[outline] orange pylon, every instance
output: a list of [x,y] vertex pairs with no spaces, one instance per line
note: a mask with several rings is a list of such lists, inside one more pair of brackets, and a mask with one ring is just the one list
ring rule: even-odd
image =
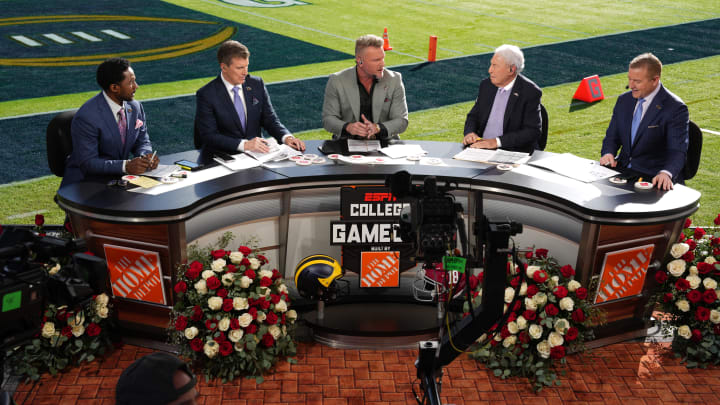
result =
[[388,30],[385,26],[383,36],[383,47],[384,51],[392,50],[393,48],[390,46],[389,41],[388,34]]

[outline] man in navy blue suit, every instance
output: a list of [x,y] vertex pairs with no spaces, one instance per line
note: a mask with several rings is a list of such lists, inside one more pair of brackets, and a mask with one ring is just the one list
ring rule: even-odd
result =
[[[68,159],[62,185],[70,184],[87,179],[100,179],[125,174],[141,174],[148,170],[157,168],[158,158],[151,159],[152,146],[147,133],[147,125],[142,105],[133,99],[138,86],[134,72],[128,60],[121,58],[112,58],[101,63],[97,70],[97,82],[103,90],[85,103],[74,116],[71,126],[71,132],[73,151]],[[136,158],[129,159],[131,152]]]
[[[629,91],[619,96],[613,111],[613,115],[602,144],[600,164],[626,168],[651,178],[654,185],[659,189],[668,190],[673,188],[673,182],[683,182],[682,171],[684,167],[689,140],[688,129],[689,118],[688,109],[681,99],[666,89],[660,82],[662,65],[659,59],[650,52],[638,56],[631,61],[628,72]],[[616,156],[619,148],[621,153]]]
[[266,88],[261,78],[250,76],[248,72],[250,52],[246,46],[236,41],[230,40],[225,42],[219,47],[217,55],[221,71],[220,75],[196,92],[196,145],[233,153],[249,150],[264,153],[270,151],[267,142],[261,135],[261,127],[280,143],[284,143],[298,150],[304,150],[305,146],[303,141],[294,137],[279,120],[273,108]]

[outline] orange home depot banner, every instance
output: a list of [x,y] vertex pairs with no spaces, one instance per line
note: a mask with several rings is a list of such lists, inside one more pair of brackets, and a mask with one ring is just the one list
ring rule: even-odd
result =
[[633,248],[610,252],[606,253],[603,263],[599,286],[594,302],[596,304],[633,296],[640,294],[642,290],[654,248],[653,244]]
[[109,271],[112,290],[114,296],[167,305],[163,284],[159,256],[157,252],[142,250],[106,244],[104,248]]
[[384,252],[361,252],[361,262],[360,283],[361,287],[399,287],[399,275],[400,255],[399,251]]

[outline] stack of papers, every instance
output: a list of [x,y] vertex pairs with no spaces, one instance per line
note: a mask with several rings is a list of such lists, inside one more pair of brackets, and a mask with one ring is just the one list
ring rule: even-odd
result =
[[507,151],[500,149],[496,150],[480,149],[472,148],[468,147],[453,157],[454,159],[470,161],[476,162],[491,163],[518,164],[527,162],[530,157],[528,153]]
[[426,155],[428,152],[422,149],[421,145],[411,144],[396,144],[380,149],[380,152],[393,159],[405,157],[410,156],[417,156]]
[[142,176],[150,177],[155,178],[161,178],[170,176],[171,174],[180,169],[180,167],[176,165],[166,165],[158,164],[157,168],[153,170],[143,173]]
[[349,153],[371,152],[378,151],[382,148],[379,140],[365,140],[347,139],[348,149]]
[[258,160],[254,159],[249,156],[245,154],[238,154],[233,156],[234,160],[230,161],[226,161],[217,157],[214,158],[215,161],[219,163],[223,166],[233,171],[241,170],[259,166],[263,163]]
[[285,144],[279,145],[275,142],[270,144],[270,151],[266,153],[262,153],[253,151],[245,151],[245,153],[260,162],[263,163],[271,161],[279,161],[288,158],[292,156],[300,155],[303,153],[292,148]]
[[582,158],[569,153],[553,155],[547,158],[535,160],[529,163],[530,165],[545,168],[564,176],[588,183],[598,180],[611,177],[619,174],[619,172],[600,165],[598,161]]

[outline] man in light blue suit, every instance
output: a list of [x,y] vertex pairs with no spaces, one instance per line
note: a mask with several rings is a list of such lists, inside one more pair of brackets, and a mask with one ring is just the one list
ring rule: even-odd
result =
[[[650,53],[637,56],[630,62],[628,74],[630,91],[620,95],[614,108],[612,118],[603,141],[600,163],[614,167],[626,168],[646,176],[659,189],[668,190],[673,188],[673,183],[683,183],[682,173],[685,163],[689,140],[688,129],[689,118],[688,109],[681,99],[666,89],[660,82],[662,64],[656,56]],[[615,156],[620,148],[620,154]]]
[[[61,186],[85,180],[97,179],[102,180],[127,174],[137,175],[157,167],[158,157],[151,158],[152,148],[147,132],[147,125],[142,105],[133,98],[138,87],[133,70],[128,60],[121,58],[112,58],[101,63],[97,70],[97,82],[103,90],[85,103],[76,113],[71,124],[71,131],[73,150],[66,165],[65,173]],[[130,159],[131,154],[136,157]]]

